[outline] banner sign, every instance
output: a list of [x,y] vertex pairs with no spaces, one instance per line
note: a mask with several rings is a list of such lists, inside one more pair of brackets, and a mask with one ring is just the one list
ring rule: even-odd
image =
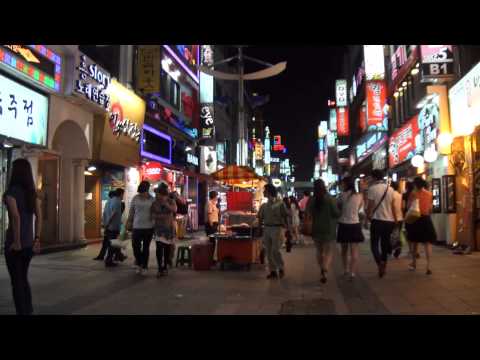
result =
[[367,125],[369,131],[388,131],[388,125],[387,116],[385,113],[385,109],[387,93],[387,89],[386,85],[384,81],[369,81],[366,83],[367,111]]
[[337,132],[338,136],[349,136],[350,134],[349,127],[348,108],[342,107],[340,107],[336,109],[337,121]]
[[411,119],[401,128],[393,133],[390,139],[389,146],[389,166],[393,167],[411,158],[418,153],[417,148],[422,148],[422,144],[418,120],[418,114]]

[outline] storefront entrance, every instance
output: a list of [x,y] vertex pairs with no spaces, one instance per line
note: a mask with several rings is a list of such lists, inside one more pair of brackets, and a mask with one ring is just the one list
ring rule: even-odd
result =
[[84,207],[85,215],[85,237],[88,239],[92,239],[101,238],[101,193],[100,178],[96,176],[85,176],[85,203]]
[[[0,152],[0,194],[3,195],[6,189],[8,178],[8,151],[2,149]],[[6,229],[8,225],[8,217],[6,207],[2,205],[0,208],[0,253],[3,254],[4,252],[5,237]]]

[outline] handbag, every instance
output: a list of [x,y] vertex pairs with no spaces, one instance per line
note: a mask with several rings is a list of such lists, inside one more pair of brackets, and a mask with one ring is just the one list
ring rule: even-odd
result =
[[406,214],[405,218],[405,222],[408,224],[412,224],[416,222],[421,216],[419,204],[419,200],[418,199],[414,199]]

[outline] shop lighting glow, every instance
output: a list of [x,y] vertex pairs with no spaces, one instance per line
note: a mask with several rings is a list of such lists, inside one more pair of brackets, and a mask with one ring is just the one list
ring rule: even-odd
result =
[[397,91],[395,92],[394,92],[393,96],[396,98],[398,98],[399,94],[399,92]]
[[444,148],[450,146],[453,142],[453,138],[451,134],[449,133],[442,133],[438,136],[437,141],[439,147]]
[[416,167],[417,168],[418,168],[424,165],[424,160],[423,156],[419,155],[416,155],[412,158],[411,162],[412,166]]
[[415,68],[411,70],[411,75],[413,75],[413,76],[418,74],[419,73],[419,69],[417,68]]
[[407,82],[405,81],[403,82],[402,83],[402,87],[406,87],[407,86]]
[[[172,163],[171,159],[172,153],[172,138],[169,136],[159,131],[154,128],[144,124],[143,129],[141,136],[141,156],[142,156],[168,164]],[[169,158],[165,158],[161,156],[154,154],[144,150],[144,132],[147,131],[151,133],[168,141],[169,143]]]
[[434,147],[430,147],[430,148],[426,150],[424,154],[424,158],[426,162],[431,163],[437,160],[438,156],[438,152],[436,151]]
[[87,170],[90,172],[92,172],[96,170],[97,168],[96,167],[92,165],[93,166],[89,166]]
[[197,70],[197,74],[194,74],[187,65],[185,65],[182,61],[168,45],[163,45],[163,46],[167,51],[176,61],[195,81],[197,83],[199,83],[199,74]]
[[89,171],[84,171],[84,175],[88,176],[92,176],[94,174]]
[[30,78],[46,87],[59,92],[60,90],[62,74],[62,61],[60,56],[44,46],[45,45],[25,45],[33,50],[38,52],[53,62],[55,67],[55,74],[54,78],[50,77],[49,75],[42,71],[29,65],[29,63],[0,49],[0,62],[22,73]]

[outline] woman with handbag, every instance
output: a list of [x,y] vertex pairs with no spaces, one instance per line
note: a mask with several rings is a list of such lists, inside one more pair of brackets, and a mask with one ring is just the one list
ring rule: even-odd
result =
[[412,271],[416,271],[416,254],[418,250],[418,244],[422,243],[424,246],[427,264],[426,274],[431,276],[432,272],[430,268],[432,251],[432,243],[436,241],[437,237],[430,215],[432,211],[432,200],[433,196],[431,192],[427,190],[428,186],[427,182],[420,177],[416,177],[414,180],[415,191],[410,195],[409,202],[409,210],[406,216],[406,222],[410,224],[407,228],[407,235],[408,239],[412,244],[412,262],[408,268]]
[[[341,181],[341,186],[343,191],[339,199],[341,211],[341,215],[338,221],[337,241],[341,246],[342,258],[344,270],[344,275],[349,277],[350,281],[354,279],[357,268],[357,262],[359,255],[359,243],[364,241],[359,215],[361,209],[364,205],[363,195],[356,192],[353,178],[347,177]],[[348,259],[348,251],[350,248],[350,259]]]
[[340,217],[340,212],[336,204],[336,200],[329,195],[323,180],[319,179],[314,182],[314,196],[310,198],[307,204],[305,214],[306,215],[305,224],[307,228],[311,223],[311,232],[316,248],[317,261],[321,271],[321,283],[327,283],[327,276],[332,258],[332,245],[335,241],[336,229],[336,220]]
[[170,258],[170,251],[174,241],[174,224],[177,207],[175,200],[171,197],[169,195],[167,186],[160,186],[155,190],[156,194],[156,198],[151,207],[151,213],[154,224],[154,239],[156,243],[156,254],[158,266],[158,270],[157,277],[168,275],[168,265]]

